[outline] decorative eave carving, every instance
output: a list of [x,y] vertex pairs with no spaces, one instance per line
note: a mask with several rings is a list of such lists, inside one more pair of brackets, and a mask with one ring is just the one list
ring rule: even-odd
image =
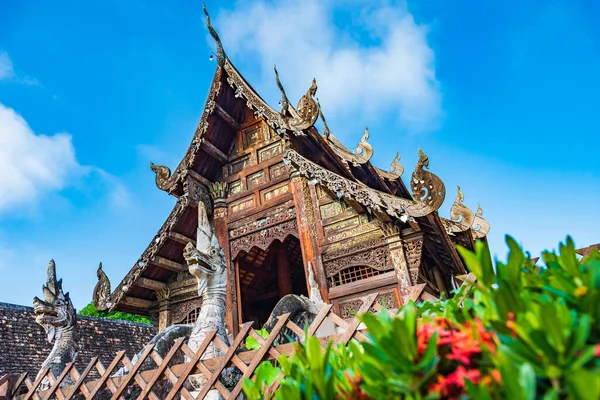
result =
[[222,44],[218,35],[211,24],[210,17],[204,5],[204,12],[206,16],[206,24],[209,32],[216,42],[217,50],[217,61],[218,65],[214,76],[204,110],[191,143],[184,157],[173,173],[168,167],[160,165],[156,165],[151,162],[150,166],[156,175],[156,184],[158,188],[171,194],[175,193],[179,183],[184,182],[194,161],[202,143],[202,137],[209,127],[208,118],[218,105],[216,101],[217,96],[221,88],[221,78],[222,72],[227,60]]
[[99,263],[98,267],[97,272],[98,281],[94,289],[92,298],[95,308],[99,311],[103,311],[108,309],[112,304],[110,299],[111,297],[111,287],[110,282],[107,276],[102,269],[102,263]]
[[227,195],[227,182],[223,181],[224,182],[216,182],[212,184],[209,188],[210,194],[213,200],[221,199],[225,199]]
[[178,199],[177,203],[171,212],[167,219],[149,245],[128,273],[114,290],[110,296],[112,304],[108,310],[113,311],[121,301],[127,294],[129,290],[141,276],[158,253],[158,252],[168,238],[170,234],[185,210],[190,204],[190,200],[187,195],[183,195]]
[[295,218],[282,223],[264,228],[244,236],[239,237],[230,241],[231,258],[235,259],[241,251],[249,252],[254,246],[266,251],[273,241],[276,240],[283,242],[288,235],[297,235],[298,230],[297,221]]
[[281,93],[281,103],[282,109],[280,113],[280,128],[290,131],[297,135],[304,135],[303,130],[307,129],[313,126],[317,119],[319,114],[319,107],[317,102],[314,97],[316,95],[317,87],[316,81],[313,77],[312,83],[305,95],[303,95],[299,101],[296,109],[290,104],[278,74],[276,67],[274,68],[276,83]]
[[482,238],[486,236],[490,229],[490,225],[487,220],[482,217],[483,212],[481,207],[478,203],[478,208],[475,214],[475,219],[471,227],[474,238],[478,239]]
[[213,27],[212,28],[210,17],[207,10],[205,3],[203,8],[206,18],[206,25],[209,32],[215,41],[217,48],[217,52],[216,56],[217,58],[217,62],[220,67],[224,66],[226,58],[227,58],[220,39],[217,33]]
[[171,194],[175,193],[188,175],[203,141],[203,137],[209,126],[208,118],[215,108],[217,96],[221,88],[221,83],[220,81],[223,69],[218,66],[213,79],[206,104],[205,111],[203,112],[189,147],[185,155],[173,173],[168,167],[155,164],[151,162],[149,167],[156,173],[156,184],[158,188]]
[[352,163],[354,166],[358,166],[367,163],[374,153],[373,148],[367,141],[369,137],[369,132],[367,127],[354,153],[346,148],[331,132],[328,127],[320,105],[317,99],[318,112],[323,124],[324,134],[326,141],[337,155],[346,162]]
[[235,97],[245,99],[247,107],[254,111],[255,116],[261,118],[272,128],[276,130],[284,127],[283,119],[280,113],[268,105],[254,90],[244,79],[231,63],[229,59],[225,59],[224,69],[227,75],[227,82],[235,92]]
[[382,177],[390,181],[394,181],[400,178],[404,172],[404,168],[400,162],[400,153],[397,153],[396,157],[395,157],[390,166],[389,172],[375,167],[378,174]]
[[173,190],[178,179],[178,174],[172,176],[171,171],[168,167],[154,164],[155,163],[150,162],[150,166],[151,170],[156,174],[155,178],[156,186],[161,190],[169,192]]
[[[326,169],[308,160],[295,151],[290,149],[284,156],[284,163],[295,168],[301,175],[321,183],[339,196],[346,196],[374,211],[383,211],[394,217],[406,220],[410,217],[421,217],[433,213],[442,205],[445,194],[445,189],[442,181],[432,173],[422,170],[422,163],[417,165],[417,170],[412,174],[416,182],[413,190],[416,190],[417,200],[409,200],[373,189],[361,183],[349,180]],[[431,189],[428,193],[424,189]]]
[[451,220],[443,219],[442,217],[442,222],[447,233],[451,235],[455,233],[468,231],[475,221],[475,217],[472,211],[468,207],[463,204],[464,196],[459,186],[457,188],[457,196],[451,208],[450,212]]
[[340,258],[324,262],[325,273],[328,278],[333,276],[345,269],[354,266],[365,265],[370,267],[379,271],[385,271],[393,269],[388,248],[385,246],[368,249],[365,251],[348,255]]
[[437,205],[436,210],[441,206],[445,198],[445,187],[442,181],[435,175],[425,169],[425,168],[429,169],[429,160],[426,154],[421,151],[421,149],[418,149],[418,153],[420,157],[417,163],[415,170],[412,175],[411,182],[412,195],[416,200],[424,202],[428,204],[433,204]]

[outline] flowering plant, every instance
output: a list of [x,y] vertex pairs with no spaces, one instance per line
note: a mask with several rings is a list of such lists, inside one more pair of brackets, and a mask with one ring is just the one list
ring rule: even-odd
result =
[[536,266],[511,237],[506,237],[510,252],[507,264],[497,262],[494,269],[487,247],[477,242],[475,253],[459,248],[459,252],[477,279],[472,285],[464,286],[447,301],[405,304],[393,317],[385,311],[359,316],[367,328],[370,341],[360,343],[353,341],[346,346],[328,344],[323,351],[319,339],[310,336],[301,344],[297,344],[294,356],[278,358],[279,368],[267,362],[270,377],[279,376],[279,389],[268,395],[260,376],[244,382],[245,393],[250,400],[267,398],[284,399],[461,399],[567,399],[596,400],[600,397],[600,253],[596,251],[578,260],[573,242],[569,237],[558,254],[547,252],[543,253],[544,267]]

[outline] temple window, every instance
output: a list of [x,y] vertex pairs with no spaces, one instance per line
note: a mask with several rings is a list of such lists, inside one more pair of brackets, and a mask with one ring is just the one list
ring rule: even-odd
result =
[[199,308],[194,309],[188,313],[188,315],[180,322],[178,323],[183,324],[191,324],[195,323],[200,312],[201,307],[197,307]]
[[333,287],[342,285],[357,281],[379,275],[384,273],[388,271],[382,271],[372,268],[368,266],[360,265],[362,266],[353,266],[346,268],[342,270],[336,274],[328,278],[328,283],[329,287]]

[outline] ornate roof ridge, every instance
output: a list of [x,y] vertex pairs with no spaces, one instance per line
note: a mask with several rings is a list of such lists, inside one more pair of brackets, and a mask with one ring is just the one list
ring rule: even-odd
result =
[[186,195],[179,198],[175,206],[153,239],[133,266],[110,295],[111,304],[108,311],[114,311],[121,300],[136,281],[150,265],[162,246],[168,238],[169,233],[173,230],[186,208],[191,203]]
[[284,162],[296,168],[301,175],[308,177],[326,186],[340,197],[347,196],[374,211],[383,211],[394,217],[405,219],[412,217],[423,217],[436,211],[443,203],[445,195],[445,189],[442,181],[435,175],[423,169],[429,165],[422,161],[423,154],[413,174],[413,195],[416,200],[405,199],[392,194],[374,189],[361,182],[352,181],[322,167],[305,158],[295,151],[290,149],[284,156]]
[[455,233],[464,232],[471,230],[473,237],[477,239],[486,236],[489,231],[490,227],[489,223],[482,217],[482,211],[479,204],[477,214],[474,214],[467,206],[463,204],[464,196],[459,186],[457,186],[457,196],[450,210],[450,219],[444,218],[440,218],[443,224],[447,234],[453,236]]

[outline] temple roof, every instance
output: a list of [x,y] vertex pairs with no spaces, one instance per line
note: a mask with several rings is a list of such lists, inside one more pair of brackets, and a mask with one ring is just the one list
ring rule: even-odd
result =
[[[222,179],[223,167],[231,161],[230,155],[238,130],[261,120],[291,144],[284,159],[307,177],[320,183],[363,206],[378,218],[416,224],[435,240],[426,245],[434,247],[439,255],[438,262],[456,270],[452,273],[467,273],[464,265],[454,247],[457,243],[472,249],[474,239],[484,239],[490,227],[482,216],[481,208],[474,214],[464,205],[460,190],[451,210],[451,219],[440,218],[437,213],[445,198],[445,187],[441,180],[429,170],[429,158],[419,149],[419,160],[410,179],[410,191],[401,179],[404,169],[400,161],[400,152],[393,160],[388,171],[375,167],[370,163],[374,150],[368,142],[370,133],[366,127],[355,151],[348,150],[329,130],[321,106],[316,99],[317,84],[314,79],[295,107],[289,101],[275,68],[275,80],[282,94],[281,111],[277,111],[266,103],[244,78],[225,54],[218,35],[210,23],[210,18],[206,12],[208,29],[215,40],[217,48],[217,64],[204,109],[185,155],[172,173],[168,167],[149,163],[156,176],[156,184],[162,190],[178,198],[178,202],[165,222],[142,255],[111,295],[112,309],[145,313],[157,296],[157,291],[166,289],[166,281],[185,269],[182,253],[185,243],[195,238],[196,220],[194,207],[198,199],[193,196],[208,194],[206,189]],[[324,132],[320,133],[314,125],[320,116]],[[202,187],[189,188],[199,182]]]
[[590,245],[590,246],[576,250],[576,253],[584,257],[590,255],[591,253],[594,249],[598,251],[600,251],[600,243],[598,244]]

